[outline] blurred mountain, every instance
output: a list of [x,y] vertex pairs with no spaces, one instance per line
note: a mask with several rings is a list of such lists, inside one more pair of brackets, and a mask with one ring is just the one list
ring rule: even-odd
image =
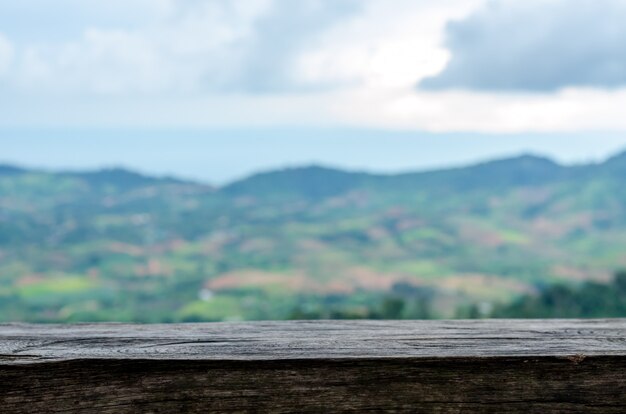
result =
[[25,172],[25,170],[11,165],[0,164],[0,176],[7,175],[15,175],[20,174]]
[[[260,319],[313,315],[332,317],[333,306],[348,307],[350,316],[365,315],[380,295],[391,294],[409,298],[420,314],[454,317],[454,310],[470,302],[503,305],[555,283],[575,284],[608,280],[613,271],[626,266],[626,193],[623,189],[626,170],[626,152],[600,163],[566,166],[532,154],[457,168],[391,175],[344,171],[320,166],[283,169],[256,174],[219,188],[169,177],[153,177],[118,168],[88,172],[50,172],[0,165],[0,320],[55,321],[102,320],[145,321]],[[424,300],[434,309],[425,311]]]
[[245,179],[226,186],[221,190],[225,195],[240,196],[270,197],[276,195],[282,195],[301,196],[312,199],[319,199],[333,196],[347,192],[364,185],[369,181],[376,180],[375,176],[363,173],[353,173],[319,166],[299,167],[257,174]]
[[602,166],[605,170],[615,173],[626,173],[626,150],[608,159]]
[[97,188],[113,188],[124,191],[144,187],[156,185],[175,184],[175,185],[188,184],[188,182],[169,177],[152,177],[144,175],[122,168],[112,168],[91,172],[86,172],[64,173],[61,175],[82,180],[92,187]]

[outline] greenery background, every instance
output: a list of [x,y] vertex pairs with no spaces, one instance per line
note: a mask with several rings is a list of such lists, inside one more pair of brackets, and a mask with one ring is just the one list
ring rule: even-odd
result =
[[220,188],[173,178],[151,177],[120,169],[80,173],[38,171],[0,165],[0,321],[61,322],[98,321],[171,322],[234,320],[326,318],[583,317],[626,316],[626,275],[613,272],[626,267],[626,192],[622,189],[626,168],[626,152],[599,164],[563,166],[541,157],[524,156],[455,169],[396,175],[377,175],[343,171],[315,166],[265,172]]

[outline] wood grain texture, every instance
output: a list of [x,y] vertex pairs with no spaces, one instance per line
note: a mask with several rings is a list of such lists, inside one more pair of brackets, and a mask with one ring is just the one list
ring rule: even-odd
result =
[[199,412],[451,412],[626,412],[626,320],[550,321],[349,321],[230,323],[178,325],[0,325],[0,413],[92,412],[97,413],[156,412],[162,413]]

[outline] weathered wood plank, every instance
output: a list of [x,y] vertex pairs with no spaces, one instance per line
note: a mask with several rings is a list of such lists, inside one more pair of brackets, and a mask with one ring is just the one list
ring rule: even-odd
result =
[[78,412],[118,413],[129,412],[234,412],[251,411],[296,412],[386,411],[396,412],[626,412],[626,320],[550,321],[438,321],[434,322],[374,321],[273,322],[226,324],[156,325],[0,325],[0,413]]
[[516,320],[489,321],[348,321],[229,323],[174,325],[133,325],[111,324],[61,325],[0,325],[0,364],[11,364],[90,359],[268,360],[289,359],[352,358],[472,357],[516,356],[626,355],[626,320],[591,320],[583,321],[561,320],[532,321]]

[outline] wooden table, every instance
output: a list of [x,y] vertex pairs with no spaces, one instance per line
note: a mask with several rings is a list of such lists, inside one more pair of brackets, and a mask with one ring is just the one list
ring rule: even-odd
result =
[[389,321],[330,321],[230,323],[174,325],[89,324],[83,325],[0,325],[0,413],[115,413],[138,412],[164,413],[245,412],[353,412],[376,411],[399,412],[525,412],[603,412],[626,413],[626,320]]

